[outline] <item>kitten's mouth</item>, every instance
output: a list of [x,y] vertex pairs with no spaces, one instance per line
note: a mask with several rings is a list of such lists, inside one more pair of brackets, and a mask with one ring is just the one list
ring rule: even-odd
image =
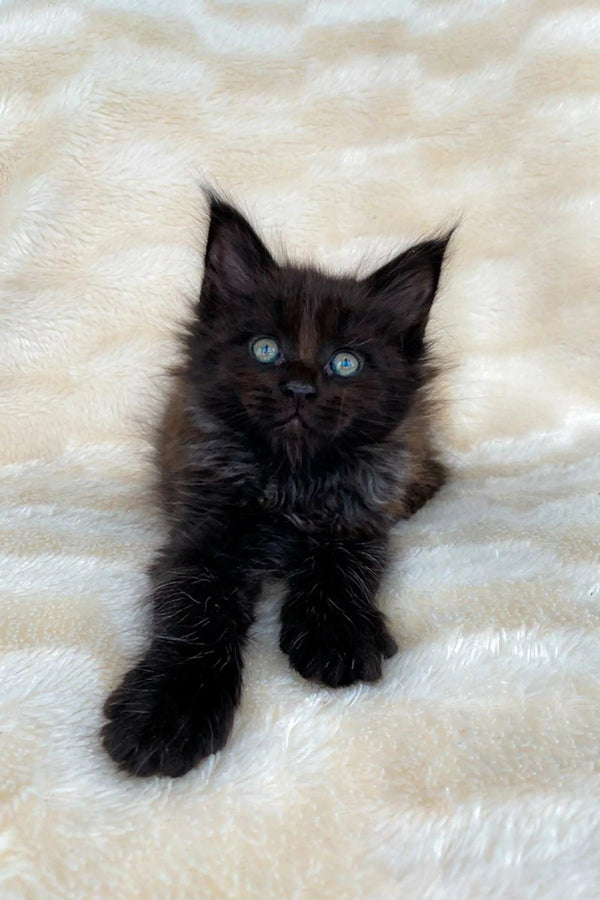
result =
[[293,427],[300,428],[306,424],[297,410],[292,415],[287,417],[283,420],[277,423],[275,427],[280,428],[290,425]]

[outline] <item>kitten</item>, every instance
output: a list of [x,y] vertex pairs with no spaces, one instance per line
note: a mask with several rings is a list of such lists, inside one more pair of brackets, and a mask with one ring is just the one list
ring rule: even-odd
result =
[[424,333],[449,236],[415,245],[364,279],[331,276],[313,268],[277,263],[245,218],[229,204],[213,196],[200,299],[186,337],[186,361],[178,372],[158,443],[162,494],[171,521],[170,538],[152,565],[152,635],[148,650],[107,700],[102,736],[106,749],[121,768],[134,774],[181,776],[204,757],[224,747],[242,688],[243,651],[264,577],[283,577],[288,587],[281,611],[280,649],[303,677],[334,687],[380,678],[383,660],[396,654],[396,645],[375,602],[388,557],[388,534],[393,522],[420,507],[443,482],[444,470],[429,448],[426,390],[429,378]]

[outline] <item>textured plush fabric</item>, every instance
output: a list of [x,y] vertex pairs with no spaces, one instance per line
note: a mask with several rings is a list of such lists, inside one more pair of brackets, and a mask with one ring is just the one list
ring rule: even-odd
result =
[[[28,2],[0,6],[0,638],[0,895],[4,898],[74,897],[341,898],[592,898],[600,896],[600,579],[598,566],[600,406],[598,261],[600,238],[600,17],[597,4],[564,0],[241,2]],[[403,651],[387,664],[382,682],[335,692],[308,684],[292,673],[277,647],[277,608],[267,596],[249,655],[244,700],[228,747],[182,780],[136,780],[117,773],[97,742],[102,701],[144,640],[144,569],[162,535],[150,491],[149,436],[165,395],[164,369],[176,359],[175,329],[198,290],[205,229],[201,182],[216,183],[244,206],[270,242],[343,271],[376,263],[416,239],[459,221],[431,329],[447,365],[439,427],[453,479],[433,501],[397,531],[394,560],[381,599]]]

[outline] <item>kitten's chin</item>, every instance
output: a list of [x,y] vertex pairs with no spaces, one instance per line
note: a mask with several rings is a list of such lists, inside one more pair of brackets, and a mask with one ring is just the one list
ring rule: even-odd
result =
[[297,464],[301,460],[305,460],[315,453],[316,449],[315,442],[316,434],[299,413],[295,413],[273,425],[270,434],[270,444],[277,453],[284,453],[293,464]]
[[283,451],[293,462],[306,461],[320,454],[326,446],[331,450],[344,430],[342,427],[338,432],[332,432],[309,421],[300,412],[296,412],[281,420],[273,425],[270,434],[271,446],[279,452]]

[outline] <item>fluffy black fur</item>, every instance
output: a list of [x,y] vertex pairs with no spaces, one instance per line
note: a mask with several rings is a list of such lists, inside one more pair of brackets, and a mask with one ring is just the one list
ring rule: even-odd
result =
[[[171,523],[170,538],[151,568],[153,624],[149,649],[107,700],[102,741],[120,768],[138,775],[183,775],[203,757],[220,749],[228,738],[242,686],[243,652],[262,583],[267,574],[286,580],[287,594],[282,606],[280,648],[301,676],[335,687],[379,679],[383,661],[398,650],[374,601],[387,563],[389,530],[397,516],[408,515],[438,488],[444,472],[431,453],[427,437],[425,328],[449,236],[413,247],[364,279],[328,276],[314,268],[277,264],[246,219],[229,204],[212,197],[202,293],[186,339],[186,362],[177,375],[158,448],[163,494]],[[270,364],[257,361],[250,351],[254,338],[267,335],[278,342],[282,355]],[[332,369],[331,359],[338,350],[353,352],[362,367],[347,378]]]

